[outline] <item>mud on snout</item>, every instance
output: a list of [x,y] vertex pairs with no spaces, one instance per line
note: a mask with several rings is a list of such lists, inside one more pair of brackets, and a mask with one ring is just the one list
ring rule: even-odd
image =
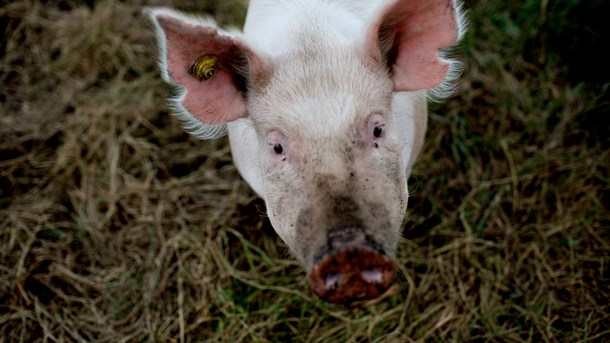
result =
[[[397,234],[393,228],[397,223],[390,222],[386,207],[374,204],[359,203],[350,197],[330,197],[323,208],[328,210],[316,211],[310,208],[302,211],[297,222],[297,241],[301,242],[301,253],[307,270],[311,287],[320,298],[330,302],[343,304],[376,298],[383,294],[394,282],[395,270],[393,261],[390,257],[396,246]],[[325,227],[315,227],[316,224]]]
[[329,231],[328,236],[328,244],[326,254],[317,260],[309,273],[309,280],[312,288],[319,297],[327,301],[335,303],[348,303],[358,300],[364,300],[376,298],[382,294],[393,284],[395,276],[393,261],[369,239],[363,229],[356,227],[342,227]]

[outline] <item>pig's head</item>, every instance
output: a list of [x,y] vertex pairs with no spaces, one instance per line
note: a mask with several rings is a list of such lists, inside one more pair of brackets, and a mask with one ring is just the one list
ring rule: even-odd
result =
[[[151,11],[162,47],[161,66],[164,79],[183,88],[173,103],[188,127],[200,136],[210,137],[223,132],[226,122],[243,121],[252,128],[255,141],[237,142],[248,147],[244,150],[255,154],[255,163],[245,167],[255,169],[257,184],[252,186],[265,200],[270,221],[276,231],[307,270],[312,288],[323,299],[340,303],[377,297],[394,282],[394,268],[391,258],[395,251],[408,198],[407,181],[409,170],[421,144],[404,132],[406,126],[413,126],[414,116],[426,111],[425,90],[444,87],[453,62],[439,57],[439,50],[454,45],[459,35],[459,15],[453,1],[408,1],[394,0],[381,9],[359,39],[343,43],[324,27],[324,23],[307,23],[295,34],[295,47],[285,54],[270,56],[255,51],[239,33],[222,31],[211,20],[196,20],[165,9]],[[396,98],[395,93],[404,91],[410,94]]]

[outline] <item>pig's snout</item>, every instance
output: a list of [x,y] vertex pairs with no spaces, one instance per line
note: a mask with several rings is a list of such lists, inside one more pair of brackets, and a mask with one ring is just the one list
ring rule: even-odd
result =
[[339,303],[349,303],[353,301],[372,299],[384,293],[393,283],[395,274],[392,260],[383,254],[367,236],[361,228],[346,227],[333,230],[328,234],[328,251],[316,262],[309,275],[311,286],[320,298],[330,302]]

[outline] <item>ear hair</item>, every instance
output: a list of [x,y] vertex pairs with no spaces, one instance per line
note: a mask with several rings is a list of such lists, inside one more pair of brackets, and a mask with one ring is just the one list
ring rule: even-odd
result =
[[375,61],[388,71],[395,85],[395,91],[410,91],[425,89],[430,100],[441,100],[453,94],[456,87],[456,82],[462,70],[462,64],[452,56],[453,47],[463,36],[466,29],[466,20],[459,0],[392,0],[379,7],[377,15],[370,24],[365,35],[365,52]]
[[468,29],[466,13],[463,4],[458,0],[453,0],[458,30],[456,40],[457,44],[452,47],[440,50],[438,56],[449,62],[449,66],[447,74],[441,84],[427,91],[427,96],[430,101],[439,102],[455,94],[459,86],[458,82],[457,82],[463,71],[463,63],[454,57],[454,51]]
[[[164,80],[172,85],[174,94],[168,99],[168,104],[173,115],[177,117],[182,123],[184,129],[190,134],[200,139],[208,139],[219,138],[225,135],[227,132],[226,124],[210,124],[204,123],[196,118],[184,108],[183,101],[186,95],[186,89],[182,86],[174,84],[170,77],[168,69],[167,52],[167,38],[157,19],[158,17],[163,16],[175,18],[190,25],[213,28],[220,34],[224,36],[237,38],[241,36],[241,32],[236,29],[223,30],[218,25],[215,20],[208,16],[197,16],[189,15],[167,8],[146,8],[143,13],[149,17],[155,29],[159,49],[158,60],[158,65],[161,75]],[[236,63],[232,63],[228,66],[235,72],[235,83],[240,92],[247,92],[247,61],[245,56],[243,56],[243,64],[240,57]]]

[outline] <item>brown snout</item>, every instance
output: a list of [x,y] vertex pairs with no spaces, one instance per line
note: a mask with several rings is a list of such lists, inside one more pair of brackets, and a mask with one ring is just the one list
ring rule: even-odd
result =
[[328,253],[314,265],[309,276],[311,286],[321,299],[335,303],[349,303],[354,301],[372,299],[381,295],[392,285],[395,276],[394,267],[391,259],[376,250],[366,238],[365,234],[361,229],[353,228],[342,228],[330,232],[328,245],[329,249]]

